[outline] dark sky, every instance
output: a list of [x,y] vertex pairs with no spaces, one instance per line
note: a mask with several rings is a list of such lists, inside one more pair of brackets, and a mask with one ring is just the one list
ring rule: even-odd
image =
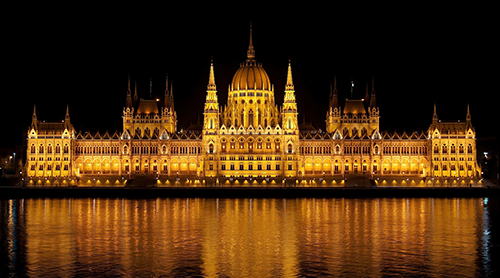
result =
[[4,35],[4,55],[2,83],[4,87],[0,104],[2,127],[0,147],[10,147],[21,142],[30,123],[34,104],[39,120],[62,121],[68,103],[72,122],[77,130],[90,131],[121,130],[123,109],[127,88],[127,73],[138,82],[139,97],[149,97],[149,78],[153,77],[153,95],[163,95],[166,72],[173,83],[176,109],[178,116],[178,129],[185,128],[202,114],[211,55],[214,59],[215,75],[220,104],[225,105],[227,101],[227,87],[239,66],[246,58],[249,35],[249,22],[253,21],[253,38],[257,61],[262,63],[275,87],[276,104],[282,104],[288,57],[291,61],[300,118],[324,130],[330,83],[336,74],[340,97],[349,97],[351,77],[355,84],[355,97],[364,97],[366,84],[374,75],[382,130],[427,130],[432,118],[433,104],[437,103],[438,117],[444,120],[465,120],[466,108],[469,102],[473,122],[479,137],[498,136],[498,49],[498,31],[493,28],[495,22],[482,12],[488,7],[467,7],[434,9],[405,7],[396,8],[389,14],[352,9],[347,12],[336,9],[324,16],[305,14],[299,16],[282,14],[254,16],[240,12],[235,16],[186,13],[178,16],[175,10],[135,14],[132,9],[126,13],[68,9],[66,13],[52,12],[50,7],[32,8],[17,19],[24,24],[13,24]]

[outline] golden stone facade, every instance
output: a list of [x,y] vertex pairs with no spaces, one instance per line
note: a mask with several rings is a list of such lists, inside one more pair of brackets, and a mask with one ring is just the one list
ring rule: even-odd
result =
[[129,76],[126,106],[123,111],[123,129],[121,133],[89,134],[77,133],[70,122],[69,110],[61,123],[38,122],[35,110],[28,135],[26,168],[24,174],[29,185],[125,186],[129,179],[140,176],[155,178],[158,186],[351,186],[371,185],[434,186],[481,186],[481,171],[476,159],[476,137],[468,107],[465,122],[443,122],[438,119],[435,107],[431,125],[427,132],[403,133],[382,133],[379,129],[379,114],[373,80],[370,93],[362,100],[349,99],[340,104],[335,80],[331,93],[329,109],[326,115],[326,132],[300,127],[290,61],[289,61],[283,104],[278,108],[275,101],[274,87],[262,65],[256,61],[251,32],[246,60],[236,72],[229,87],[227,105],[219,107],[213,62],[211,63],[205,103],[203,124],[200,130],[177,130],[177,115],[174,108],[172,89],[168,90],[168,79],[163,101],[138,99],[137,88],[132,98]]

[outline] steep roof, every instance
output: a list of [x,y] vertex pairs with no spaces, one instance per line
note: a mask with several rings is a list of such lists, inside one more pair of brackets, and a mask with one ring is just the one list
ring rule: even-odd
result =
[[137,110],[137,114],[157,114],[159,113],[157,101],[155,100],[145,100],[141,99]]
[[366,112],[363,101],[361,100],[346,100],[345,103],[343,113],[346,114],[366,114]]

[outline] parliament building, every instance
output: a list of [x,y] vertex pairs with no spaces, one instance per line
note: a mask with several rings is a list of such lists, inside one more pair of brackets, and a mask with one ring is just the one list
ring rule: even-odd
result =
[[123,131],[114,133],[94,134],[77,132],[71,123],[68,108],[63,121],[48,123],[38,120],[35,108],[27,137],[27,160],[23,174],[27,186],[127,186],[130,180],[145,177],[155,180],[156,186],[388,186],[482,186],[481,171],[476,158],[476,136],[468,106],[465,121],[445,122],[438,119],[436,107],[428,131],[407,133],[386,133],[379,130],[379,111],[373,82],[364,99],[339,100],[335,81],[331,91],[326,119],[326,132],[299,124],[291,64],[289,60],[283,102],[278,105],[275,100],[274,87],[262,64],[257,62],[250,29],[250,41],[245,62],[241,63],[228,87],[228,98],[225,106],[219,105],[214,67],[211,62],[202,122],[198,129],[179,130],[172,91],[167,84],[163,99],[139,99],[136,87],[133,95],[129,77],[125,106],[123,110]]

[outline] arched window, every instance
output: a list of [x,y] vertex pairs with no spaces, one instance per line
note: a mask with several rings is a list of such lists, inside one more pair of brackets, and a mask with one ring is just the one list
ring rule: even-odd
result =
[[261,125],[262,124],[261,119],[262,118],[261,114],[262,114],[260,110],[261,109],[257,110],[258,118],[258,125]]
[[210,144],[209,145],[209,153],[213,153],[214,151],[214,147],[212,143]]
[[280,150],[280,143],[277,139],[275,142],[275,148],[276,152],[279,152]]
[[292,153],[292,147],[293,147],[291,143],[289,144],[288,145],[288,153]]
[[464,153],[464,148],[462,144],[460,144],[459,149],[459,153],[462,154]]
[[210,121],[209,129],[213,129],[214,127],[213,122],[213,118],[211,118]]
[[453,143],[450,149],[450,152],[453,154],[457,153],[456,152],[456,148],[454,144]]
[[52,146],[50,143],[47,148],[47,153],[51,154],[52,152]]
[[61,145],[57,144],[55,149],[55,153],[58,154],[59,154],[61,150],[60,151],[60,146]]
[[69,148],[67,144],[65,144],[63,150],[64,154],[70,153],[69,152]]
[[471,144],[469,144],[467,150],[468,153],[471,154],[473,153]]
[[347,127],[344,127],[343,131],[343,135],[344,137],[347,136],[349,131]]
[[335,148],[335,153],[338,154],[340,153],[340,147],[338,144]]
[[357,128],[354,127],[352,130],[352,135],[353,137],[357,135],[358,131]]
[[242,110],[241,113],[241,125],[244,125],[244,110]]
[[447,150],[448,150],[446,145],[445,143],[442,147],[442,152],[443,154],[447,154]]
[[139,136],[140,138],[141,136],[141,129],[138,127],[135,132],[135,134]]
[[292,129],[292,123],[291,118],[288,118],[288,127],[286,128],[291,129]]
[[165,154],[167,153],[167,148],[164,144],[162,147],[162,153]]
[[34,154],[36,152],[36,148],[34,144],[32,144],[31,147],[31,153]]
[[39,146],[39,153],[44,153],[44,148],[42,144]]
[[377,154],[379,153],[379,148],[377,144],[374,149],[374,153]]
[[249,117],[248,122],[249,120],[249,126],[252,126],[253,128],[253,122],[254,114],[252,108],[249,112]]

